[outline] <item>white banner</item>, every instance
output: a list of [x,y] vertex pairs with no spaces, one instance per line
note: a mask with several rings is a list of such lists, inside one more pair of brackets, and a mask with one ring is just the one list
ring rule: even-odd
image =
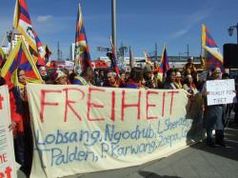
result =
[[207,102],[208,106],[211,105],[227,104],[236,102],[235,82],[234,80],[235,79],[229,79],[225,80],[211,80],[206,82],[206,88],[208,93],[207,98]]
[[34,140],[34,152],[31,178],[43,178],[48,177],[53,178],[60,177],[82,173],[114,169],[138,165],[166,156],[184,148],[190,143],[195,141],[193,136],[198,132],[191,128],[193,120],[187,118],[186,107],[193,108],[188,106],[188,100],[187,95],[184,90],[156,90],[105,88],[71,85],[40,85],[28,84],[27,89],[28,97],[31,116]]
[[9,126],[11,122],[10,115],[10,110],[8,89],[7,86],[0,86],[0,178],[16,178],[16,174],[14,166],[15,161],[13,143],[13,136],[11,131],[9,131]]

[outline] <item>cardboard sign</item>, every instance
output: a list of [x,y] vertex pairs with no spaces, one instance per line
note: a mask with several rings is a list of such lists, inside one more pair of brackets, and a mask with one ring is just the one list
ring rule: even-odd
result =
[[7,86],[0,86],[0,177],[7,178],[16,178],[16,174],[14,166],[15,161],[13,143],[13,136],[11,131],[9,131],[9,126],[11,122],[10,115],[9,97],[8,90]]
[[227,104],[237,102],[236,99],[235,84],[234,79],[229,79],[225,80],[211,80],[206,82],[206,88],[208,93],[207,98],[207,102],[208,106],[211,105]]

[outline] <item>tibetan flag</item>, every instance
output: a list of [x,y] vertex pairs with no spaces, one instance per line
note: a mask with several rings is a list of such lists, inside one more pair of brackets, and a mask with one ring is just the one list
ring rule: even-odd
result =
[[164,78],[164,76],[165,76],[167,71],[170,69],[169,62],[168,58],[167,53],[166,47],[164,47],[161,58],[161,62],[159,68],[159,73],[162,73]]
[[36,32],[34,31],[33,31],[35,38],[37,49],[37,53],[32,52],[34,53],[37,58],[37,64],[40,65],[44,65],[44,66],[46,65],[45,61],[45,57],[46,53],[45,49]]
[[15,10],[14,12],[13,27],[17,29],[25,38],[30,47],[35,51],[37,51],[37,49],[35,37],[34,33],[30,16],[27,5],[25,0],[16,0]]
[[75,67],[80,66],[83,73],[89,66],[91,69],[91,60],[89,50],[89,48],[86,35],[85,28],[84,28],[82,12],[80,4],[79,4],[77,17],[76,26],[75,43],[75,63]]
[[219,49],[214,39],[213,39],[205,25],[202,25],[202,57],[205,58],[207,68],[210,69],[217,67],[223,68],[223,56],[220,54]]
[[110,58],[111,62],[111,67],[114,72],[116,72],[117,75],[119,75],[120,71],[117,63],[116,50],[114,45],[113,44],[112,39],[110,39],[111,48],[111,52],[107,53],[109,54],[108,57]]
[[22,34],[29,45],[29,48],[32,55],[34,55],[34,57],[37,62],[37,64],[43,65],[45,64],[44,59],[45,51],[41,42],[37,34],[34,29],[33,29],[31,20],[27,5],[26,1],[24,0],[16,0],[15,11],[14,13],[13,26],[15,28]]
[[25,74],[27,78],[27,81],[33,83],[42,83],[42,79],[37,68],[33,59],[28,49],[27,48],[25,43],[23,39],[22,39],[18,41],[16,47],[12,50],[7,59],[1,71],[1,76],[7,81],[11,81],[12,84],[17,85],[15,82],[14,78],[15,78],[14,74],[16,74],[16,70],[21,69],[25,71]]
[[2,49],[1,47],[0,50],[0,69],[2,65],[5,61],[5,54],[3,50]]

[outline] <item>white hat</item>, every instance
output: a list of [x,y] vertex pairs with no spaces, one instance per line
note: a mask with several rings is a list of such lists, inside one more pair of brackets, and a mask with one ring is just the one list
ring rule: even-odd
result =
[[192,78],[192,75],[188,74],[186,77],[187,79]]
[[178,70],[176,73],[176,77],[181,77],[181,74]]

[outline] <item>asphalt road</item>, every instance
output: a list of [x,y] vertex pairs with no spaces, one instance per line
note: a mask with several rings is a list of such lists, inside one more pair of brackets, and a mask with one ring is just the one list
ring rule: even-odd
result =
[[[194,178],[232,178],[238,178],[238,126],[231,123],[229,127],[225,131],[226,148],[218,146],[214,148],[212,147],[208,147],[205,143],[201,142],[187,148],[174,154],[162,159],[158,160],[139,166],[121,169],[84,174],[65,177],[66,178],[128,178]],[[23,178],[25,177],[22,172],[18,172],[18,178]]]

